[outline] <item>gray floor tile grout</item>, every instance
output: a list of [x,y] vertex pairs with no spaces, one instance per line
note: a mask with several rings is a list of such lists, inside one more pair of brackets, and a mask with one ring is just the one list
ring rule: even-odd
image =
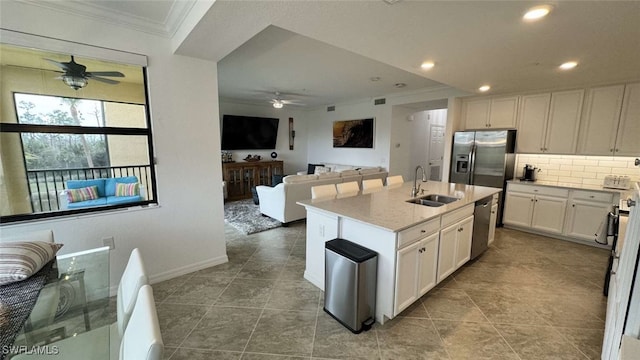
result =
[[[528,305],[528,298],[536,295],[536,291],[541,291],[540,295],[535,297],[544,303],[545,299],[562,298],[567,296],[584,297],[588,296],[584,302],[576,307],[594,319],[602,321],[602,316],[595,312],[598,305],[598,296],[589,290],[596,284],[595,271],[581,271],[581,269],[569,269],[571,265],[563,263],[560,256],[546,256],[544,250],[545,242],[553,243],[543,237],[535,236],[529,239],[529,235],[516,233],[512,230],[502,229],[491,250],[491,255],[457,271],[441,286],[436,288],[462,291],[475,309],[479,310],[483,318],[506,344],[512,353],[521,358],[512,345],[497,328],[503,326],[538,328],[551,328],[562,334],[561,340],[586,358],[595,344],[589,343],[589,348],[581,348],[580,344],[571,340],[562,329],[583,329],[582,327],[566,326],[556,326],[552,323],[574,325],[571,317],[556,322],[545,309],[546,317],[529,305],[531,312],[541,320],[542,324],[518,324],[511,321],[491,321],[488,316],[472,298],[468,291],[482,291],[468,279],[487,277],[487,270],[500,269],[501,276],[510,281],[502,283],[495,282],[496,286],[486,289],[489,293],[505,289],[517,299]],[[235,248],[238,254],[244,254],[241,249],[249,247],[254,249],[233,277],[225,277],[231,280],[218,295],[212,305],[195,304],[169,301],[169,297],[175,294],[183,285],[178,285],[160,304],[196,305],[207,307],[207,311],[169,356],[173,358],[180,348],[188,348],[183,346],[186,340],[214,307],[247,308],[261,310],[242,351],[238,353],[243,357],[249,353],[261,355],[277,355],[279,354],[247,352],[248,347],[266,311],[311,312],[307,310],[278,309],[268,305],[279,283],[299,283],[307,281],[301,277],[285,279],[283,275],[288,265],[294,266],[290,261],[298,262],[308,255],[300,247],[306,247],[305,234],[302,227],[307,225],[301,225],[298,229],[287,228],[284,234],[276,231],[270,235],[264,233],[260,236],[236,237],[228,241],[242,240]],[[239,279],[273,281],[274,285],[270,289],[264,305],[259,307],[253,306],[248,307],[216,304],[232,282]],[[275,276],[253,278],[240,275],[249,262],[270,262],[269,249],[273,249],[274,262],[280,262],[279,252],[288,251],[282,266]],[[484,322],[459,321],[444,319],[434,319],[421,297],[420,305],[428,317],[402,316],[400,318],[428,319],[430,324],[434,328],[447,356],[451,359],[452,355],[434,321],[471,324]],[[316,339],[321,313],[322,292],[318,291],[317,306],[309,356],[304,356],[300,358],[312,359],[316,345]],[[575,262],[598,258],[598,252],[582,248],[577,244],[566,245],[559,242],[560,253],[575,250],[585,250],[583,257],[581,252]],[[530,257],[526,257],[526,263],[519,263],[510,260],[518,250],[532,253]],[[558,275],[567,274],[566,278],[558,278],[559,282],[548,285],[546,275],[553,276],[556,269],[567,269],[558,271]],[[382,359],[382,344],[379,329],[374,327],[378,356]],[[271,235],[278,240],[273,247],[268,246]],[[464,281],[460,276],[466,270],[472,276]],[[526,283],[513,287],[520,276]],[[255,257],[258,252],[265,249],[260,258]],[[184,281],[188,281],[198,275],[194,273]],[[482,271],[473,273],[473,266]],[[514,269],[520,269],[514,274],[508,274]],[[221,277],[213,273],[206,276]],[[561,286],[569,286],[564,290]]]

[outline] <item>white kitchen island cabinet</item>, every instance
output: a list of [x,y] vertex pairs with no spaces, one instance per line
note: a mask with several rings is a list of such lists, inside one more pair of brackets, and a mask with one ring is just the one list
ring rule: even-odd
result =
[[445,278],[438,273],[442,254],[442,232],[445,228],[454,227],[451,273],[468,261],[470,256],[474,206],[476,201],[500,192],[501,189],[459,184],[452,184],[431,181],[422,185],[426,192],[422,195],[435,194],[455,197],[460,200],[438,207],[430,207],[409,203],[412,184],[406,183],[399,187],[385,188],[377,192],[345,198],[307,200],[298,202],[307,209],[306,269],[303,277],[324,291],[324,253],[325,242],[337,238],[346,239],[372,250],[378,254],[376,301],[376,321],[382,323],[396,316]]

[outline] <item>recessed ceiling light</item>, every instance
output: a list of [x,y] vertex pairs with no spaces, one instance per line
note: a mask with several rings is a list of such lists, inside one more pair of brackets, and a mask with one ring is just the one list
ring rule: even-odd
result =
[[371,76],[370,81],[375,82],[381,80],[381,78],[379,77],[372,77]]
[[551,10],[551,6],[549,5],[540,5],[542,6],[537,6],[529,9],[525,14],[523,17],[524,20],[529,21],[534,21],[542,18],[549,14]]
[[434,67],[434,62],[428,61],[421,63],[421,68],[425,70],[428,70]]
[[397,83],[393,85],[397,88],[403,88],[407,86],[407,84],[405,83]]
[[488,85],[484,85],[480,87],[479,88],[478,90],[482,92],[485,92],[491,89],[492,88]]
[[571,62],[566,62],[560,65],[559,68],[562,70],[569,70],[575,68],[578,64],[578,63],[574,61],[569,61]]

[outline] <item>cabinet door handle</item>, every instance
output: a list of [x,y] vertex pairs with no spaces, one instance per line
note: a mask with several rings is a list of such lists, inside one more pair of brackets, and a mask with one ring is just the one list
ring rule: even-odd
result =
[[612,148],[611,147],[610,152],[613,152],[615,150]]
[[531,201],[532,202],[535,200],[532,198]]
[[422,233],[426,233],[426,230],[422,229],[421,232]]
[[538,202],[538,199],[535,199],[535,202]]
[[572,207],[575,207],[575,204],[572,204]]

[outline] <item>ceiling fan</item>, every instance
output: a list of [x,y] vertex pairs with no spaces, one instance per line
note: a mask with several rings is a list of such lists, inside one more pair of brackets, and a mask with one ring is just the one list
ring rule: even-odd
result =
[[67,85],[77,90],[86,86],[88,82],[88,79],[99,81],[108,84],[117,84],[120,82],[102,77],[100,76],[113,77],[124,77],[125,75],[117,71],[108,71],[86,72],[86,66],[76,63],[72,54],[70,62],[60,62],[49,59],[43,59],[64,70],[61,76],[57,78],[62,80]]
[[285,104],[288,105],[298,105],[303,106],[305,105],[301,103],[296,100],[286,100],[282,98],[283,94],[275,90],[274,94],[274,98],[272,98],[270,102],[274,108],[278,109],[282,108]]

